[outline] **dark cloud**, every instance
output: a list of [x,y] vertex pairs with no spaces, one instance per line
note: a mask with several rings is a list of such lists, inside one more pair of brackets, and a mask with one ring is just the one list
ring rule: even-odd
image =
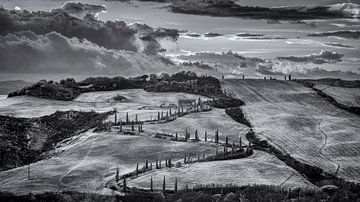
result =
[[91,14],[97,17],[101,12],[105,12],[107,9],[105,6],[101,5],[84,4],[79,2],[77,3],[73,2],[69,2],[64,4],[61,9],[70,14],[74,15],[75,17],[82,18],[87,14]]
[[58,33],[54,32],[48,33],[44,35],[38,35],[30,31],[24,31],[4,36],[0,36],[0,72],[13,73],[69,73],[106,74],[137,75],[141,73],[145,73],[167,71],[171,72],[176,70],[176,66],[164,62],[156,56],[152,56],[136,52],[121,50],[110,50],[100,46],[85,39],[80,40],[74,37],[68,38]]
[[309,63],[319,64],[330,63],[335,63],[341,61],[341,60],[344,55],[336,52],[330,51],[321,51],[320,53],[316,53],[311,55],[305,56],[290,56],[278,57],[278,59],[282,60],[286,60],[294,62]]
[[[175,39],[178,37],[177,30],[155,29],[148,27],[146,30],[136,29],[121,21],[111,21],[103,22],[98,20],[92,15],[87,15],[81,20],[70,15],[62,9],[56,9],[50,12],[44,12],[12,11],[0,9],[0,35],[22,31],[30,30],[37,34],[43,35],[55,31],[69,38],[74,37],[81,39],[86,39],[108,49],[128,50],[142,52],[149,54],[154,54],[161,50],[161,47],[157,41],[157,37],[169,37]],[[148,40],[143,41],[138,37],[145,33],[148,35]]]
[[325,43],[325,45],[333,46],[333,47],[348,48],[355,48],[352,46],[346,45],[339,43],[334,42],[332,43],[328,42],[330,43]]

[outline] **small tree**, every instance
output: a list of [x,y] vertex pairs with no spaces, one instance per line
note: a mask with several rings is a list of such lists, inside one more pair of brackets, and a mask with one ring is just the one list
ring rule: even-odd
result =
[[175,140],[177,141],[178,139],[178,133],[176,132]]
[[148,164],[148,160],[146,160],[145,167],[147,171],[149,167]]
[[139,171],[139,166],[137,162],[136,171],[136,175],[138,175]]
[[207,131],[205,131],[205,142],[207,142]]
[[195,133],[195,140],[198,141],[199,140],[198,135],[198,130],[196,128]]
[[127,111],[126,116],[126,123],[129,123],[129,116]]
[[138,115],[136,113],[135,118],[135,123],[138,123]]

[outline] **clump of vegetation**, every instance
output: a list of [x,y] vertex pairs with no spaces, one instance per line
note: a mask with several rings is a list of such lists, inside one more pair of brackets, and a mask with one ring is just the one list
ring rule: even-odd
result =
[[60,100],[72,100],[78,96],[81,92],[77,87],[76,81],[73,79],[69,78],[65,80],[61,80],[60,83],[51,81],[42,80],[32,85],[16,91],[8,93],[8,97],[22,96],[24,95],[42,98]]
[[[5,116],[0,116],[0,142],[0,170],[5,170],[28,164],[41,159],[41,154],[52,149],[55,144],[78,133],[100,125],[105,118],[110,114],[106,113],[84,112],[70,111],[65,112],[56,112],[50,115],[37,118],[17,118]],[[34,134],[38,136],[41,134],[41,138],[33,138]]]
[[126,97],[123,96],[119,94],[117,94],[114,98],[113,96],[113,100],[118,102],[122,102],[126,100]]
[[232,108],[229,108],[225,109],[226,114],[227,114],[233,119],[238,122],[247,126],[251,128],[252,127],[250,123],[246,118],[241,109],[242,108],[236,107]]

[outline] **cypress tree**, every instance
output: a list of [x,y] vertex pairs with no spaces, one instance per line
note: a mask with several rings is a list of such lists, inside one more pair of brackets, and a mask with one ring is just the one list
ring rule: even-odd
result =
[[151,193],[153,190],[153,179],[151,175],[150,186]]
[[28,164],[28,180],[30,180],[30,164]]
[[136,175],[138,175],[139,171],[139,166],[137,162],[136,171]]
[[135,119],[135,123],[138,123],[138,115],[136,113]]
[[207,131],[205,131],[205,142],[207,142]]
[[177,177],[175,180],[174,191],[177,192],[178,188],[177,181]]
[[145,167],[147,171],[149,167],[148,166],[148,160],[146,160]]
[[156,157],[156,169],[158,169],[158,159]]
[[186,152],[184,155],[184,164],[186,164]]
[[158,121],[160,121],[160,112],[158,112]]
[[129,123],[129,119],[128,112],[126,114],[126,123],[128,124]]
[[172,166],[172,162],[170,157],[169,159],[169,163],[168,164],[170,169]]
[[120,132],[124,131],[122,129],[122,121],[120,119]]
[[195,133],[195,140],[198,141],[199,140],[198,136],[198,132],[196,128]]
[[126,192],[126,186],[127,188],[126,182],[126,178],[124,175],[123,182],[123,192]]
[[165,175],[163,178],[163,185],[162,190],[165,195],[166,184],[165,186]]
[[134,131],[134,122],[132,121],[131,123],[132,131]]
[[188,133],[186,128],[185,133],[185,141],[187,141],[188,137]]
[[228,144],[228,136],[226,136],[225,146],[229,145]]
[[115,178],[117,184],[119,180],[119,169],[117,165],[116,175]]
[[161,169],[161,159],[159,159],[159,169]]
[[218,129],[215,134],[215,143],[218,143],[219,141]]
[[117,122],[117,112],[115,110],[115,114],[114,119],[115,125]]
[[178,133],[176,132],[175,140],[177,141],[178,139]]
[[165,168],[168,167],[168,159],[166,157],[165,162]]
[[170,117],[172,114],[172,112],[171,107],[169,111]]

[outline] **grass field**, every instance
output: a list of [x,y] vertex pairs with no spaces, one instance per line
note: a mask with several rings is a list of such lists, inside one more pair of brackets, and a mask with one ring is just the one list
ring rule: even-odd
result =
[[360,107],[360,88],[349,88],[339,87],[327,85],[318,84],[314,86],[317,89],[321,90],[326,94],[332,97],[338,102],[347,106],[354,107]]
[[324,100],[310,89],[293,82],[273,80],[223,80],[222,84],[228,93],[245,101],[246,105],[242,107],[246,116],[254,126],[254,130],[262,137],[299,160],[321,167],[328,172],[336,174],[348,180],[360,181],[360,117],[340,109]]
[[30,165],[30,173],[31,179],[27,180],[27,166],[20,167],[6,171],[0,173],[0,191],[10,191],[19,194],[31,192],[37,192],[67,190],[73,190],[91,192],[102,192],[106,182],[115,178],[116,166],[119,166],[120,174],[124,174],[135,170],[137,162],[140,167],[144,166],[146,160],[154,163],[156,158],[163,160],[163,165],[165,157],[171,157],[173,161],[182,160],[185,152],[195,154],[199,153],[214,154],[216,150],[214,145],[202,143],[192,143],[178,142],[154,138],[149,138],[141,136],[135,136],[121,135],[117,133],[97,133],[87,132],[71,138],[60,147],[56,149],[56,155],[49,159],[39,161]]
[[161,189],[164,175],[166,178],[166,185],[167,189],[174,189],[175,179],[177,179],[179,189],[183,189],[187,186],[191,188],[199,184],[226,184],[241,185],[256,184],[277,185],[285,187],[294,187],[313,188],[315,187],[294,170],[286,165],[275,157],[264,152],[256,151],[253,155],[248,158],[232,160],[210,162],[196,163],[188,165],[185,167],[166,169],[153,171],[131,180],[129,180],[129,186],[150,189],[150,178],[153,177],[154,189]]
[[144,126],[144,130],[155,132],[159,132],[170,133],[175,134],[177,131],[179,136],[184,136],[186,129],[190,134],[193,139],[195,136],[195,130],[198,130],[198,135],[200,139],[205,139],[205,131],[207,131],[208,139],[213,142],[216,130],[219,130],[219,139],[224,142],[227,135],[230,142],[234,141],[235,143],[239,143],[239,138],[241,135],[243,143],[246,143],[245,133],[248,131],[248,127],[242,124],[236,122],[230,117],[225,113],[224,109],[217,109],[215,108],[210,111],[198,113],[194,113],[178,118],[174,121],[157,125],[151,124],[147,124]]
[[[19,117],[38,117],[51,114],[58,110],[61,111],[74,110],[87,111],[94,110],[98,112],[104,112],[111,111],[116,108],[119,112],[119,119],[125,119],[126,112],[129,112],[129,118],[134,119],[137,113],[140,120],[144,119],[157,118],[157,111],[165,111],[169,109],[161,106],[168,106],[172,104],[177,105],[179,99],[197,99],[200,97],[204,100],[208,99],[202,96],[183,93],[159,93],[147,92],[141,89],[128,89],[130,90],[109,91],[85,93],[81,95],[73,101],[63,101],[43,99],[25,96],[6,98],[6,96],[0,96],[0,114],[5,115]],[[127,98],[124,102],[115,102],[111,99],[117,95],[121,95]]]

